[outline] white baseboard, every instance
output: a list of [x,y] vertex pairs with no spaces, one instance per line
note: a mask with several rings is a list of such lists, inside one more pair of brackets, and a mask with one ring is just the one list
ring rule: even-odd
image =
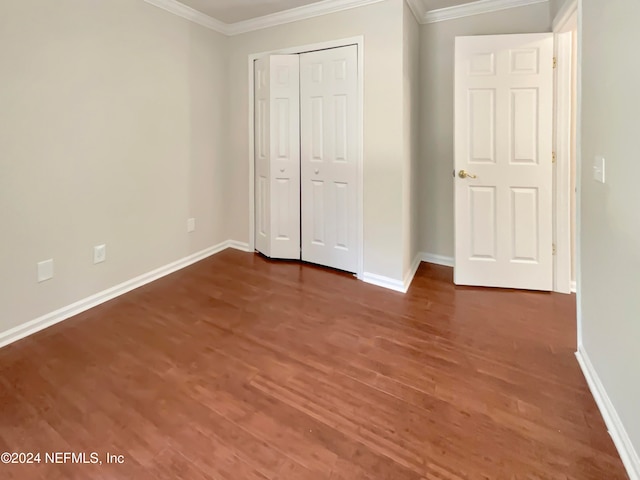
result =
[[244,252],[248,252],[253,253],[254,250],[250,249],[249,244],[245,242],[241,242],[233,240],[229,240],[228,243],[228,248],[239,250]]
[[413,280],[422,260],[422,254],[418,253],[414,259],[410,269],[405,276],[403,283],[404,292],[407,292]]
[[570,284],[570,290],[572,293],[576,293],[577,289],[576,281],[574,279]]
[[0,333],[0,348],[67,319],[128,292],[179,270],[224,250],[228,248],[242,249],[242,242],[226,241],[188,256],[102,291],[30,321]]
[[422,252],[421,255],[422,261],[424,262],[450,267],[454,267],[454,258],[446,256]]
[[376,274],[365,272],[362,278],[364,282],[385,288],[403,293],[407,292],[412,281],[420,265],[422,258],[422,254],[418,252],[413,262],[409,271],[405,275],[402,281],[388,277]]
[[624,465],[631,480],[640,480],[640,460],[628,435],[613,405],[590,360],[588,355],[583,346],[579,346],[576,356],[594,398],[602,415],[611,437],[618,451]]
[[407,293],[403,281],[380,275],[371,273],[365,272],[362,279],[365,282],[371,284],[389,289],[403,293]]

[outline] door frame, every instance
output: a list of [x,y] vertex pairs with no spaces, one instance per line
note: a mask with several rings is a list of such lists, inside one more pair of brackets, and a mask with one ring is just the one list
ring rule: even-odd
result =
[[[566,0],[553,21],[552,29],[554,34],[555,54],[557,61],[554,78],[554,150],[556,157],[554,173],[554,242],[557,252],[554,258],[554,274],[553,291],[561,293],[577,292],[576,282],[579,277],[579,195],[576,195],[575,211],[571,213],[571,185],[572,181],[571,160],[571,153],[574,149],[576,163],[574,183],[578,191],[580,172],[580,28],[578,10],[578,0]],[[574,216],[576,221],[575,244],[571,244],[571,229]],[[574,51],[573,37],[570,33],[575,26],[576,30],[578,51]],[[573,77],[573,58],[577,58],[577,67],[575,83]],[[576,135],[572,141],[572,132],[575,113]],[[575,261],[575,279],[572,278],[572,256]],[[576,99],[575,112],[572,110],[574,85]]]
[[300,54],[314,51],[353,45],[357,45],[358,84],[357,89],[358,112],[357,119],[357,156],[356,160],[357,178],[356,184],[357,198],[356,220],[357,224],[357,270],[356,275],[359,280],[363,280],[364,266],[364,198],[363,194],[364,178],[363,158],[364,146],[364,36],[357,36],[347,38],[256,53],[248,55],[248,80],[249,136],[249,206],[250,210],[249,221],[249,251],[255,251],[255,155],[254,147],[255,137],[254,112],[254,61],[261,57],[272,54]]

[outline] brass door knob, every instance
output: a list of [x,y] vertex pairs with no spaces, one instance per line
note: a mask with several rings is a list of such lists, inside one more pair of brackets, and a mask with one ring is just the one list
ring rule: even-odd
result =
[[477,176],[469,173],[464,170],[460,170],[458,176],[463,179],[466,178],[473,178],[473,179],[477,178]]

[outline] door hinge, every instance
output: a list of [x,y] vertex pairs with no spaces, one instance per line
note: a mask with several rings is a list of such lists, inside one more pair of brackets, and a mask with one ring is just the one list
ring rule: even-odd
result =
[[553,67],[554,69],[557,68],[557,57],[554,56],[553,59]]
[[552,163],[554,163],[555,165],[556,161],[556,153],[554,152],[552,152]]
[[556,244],[552,244],[552,254],[555,255],[557,254],[557,251]]

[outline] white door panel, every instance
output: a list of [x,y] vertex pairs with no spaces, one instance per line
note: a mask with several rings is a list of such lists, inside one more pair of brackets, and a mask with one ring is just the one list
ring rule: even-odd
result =
[[[456,37],[455,88],[455,284],[546,290],[552,289],[552,72],[553,34],[527,34],[467,37]],[[470,177],[460,178],[459,171],[467,171]]]
[[357,271],[357,116],[357,89],[358,81],[357,58],[357,45],[300,54],[301,139],[302,219],[302,260],[352,272]]
[[300,259],[300,208],[299,103],[299,55],[272,55],[255,61],[255,133],[256,237],[256,250],[271,258]]
[[270,94],[269,90],[270,80],[269,57],[257,60],[254,65],[255,105],[254,131],[255,139],[254,143],[255,153],[255,208],[256,222],[255,244],[256,250],[270,257],[271,248],[270,223],[270,144],[269,115]]

